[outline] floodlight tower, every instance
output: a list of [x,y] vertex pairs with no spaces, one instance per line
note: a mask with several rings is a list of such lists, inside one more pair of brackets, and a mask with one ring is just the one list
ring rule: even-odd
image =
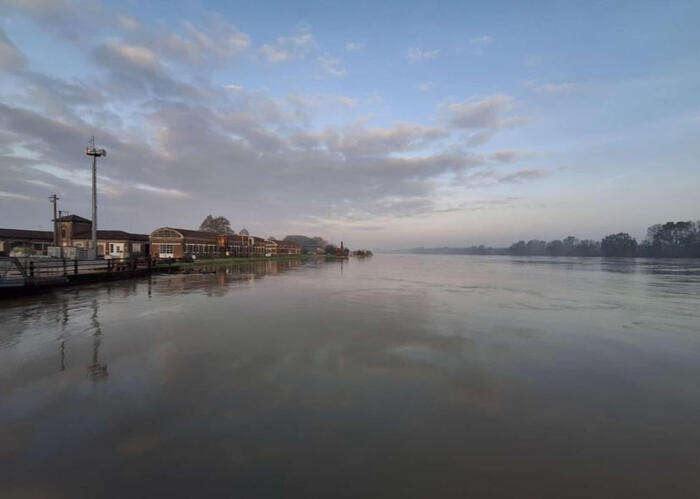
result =
[[58,229],[57,206],[57,202],[59,199],[56,194],[52,194],[49,199],[53,206],[53,246],[58,246]]
[[94,136],[92,136],[90,143],[86,149],[86,155],[91,156],[92,158],[92,226],[91,237],[92,241],[91,246],[94,253],[93,259],[97,259],[97,204],[96,181],[96,163],[97,157],[106,157],[106,151],[103,149],[97,149],[95,146]]

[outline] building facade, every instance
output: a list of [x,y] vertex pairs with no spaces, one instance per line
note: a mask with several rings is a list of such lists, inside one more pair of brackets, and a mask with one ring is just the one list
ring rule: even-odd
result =
[[[116,230],[97,230],[97,255],[109,259],[119,259],[147,255],[149,251],[149,236],[145,234],[137,234]],[[70,215],[59,218],[58,223],[58,244],[62,247],[73,247],[86,249],[90,247],[92,243],[91,235],[92,221],[76,215]]]
[[179,259],[186,256],[201,257],[212,257],[219,256],[224,248],[220,247],[220,235],[210,232],[167,227],[163,227],[153,231],[150,235],[150,244],[151,256],[155,258],[170,258]]
[[0,229],[0,255],[9,256],[22,256],[45,255],[48,247],[53,245],[53,232],[49,231],[28,230],[20,229]]

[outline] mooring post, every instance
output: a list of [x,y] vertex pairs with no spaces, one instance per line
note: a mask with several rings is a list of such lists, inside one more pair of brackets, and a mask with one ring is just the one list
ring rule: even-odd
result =
[[65,258],[62,259],[63,269],[63,275],[66,276],[67,276],[67,263]]
[[77,275],[78,275],[78,261],[76,258],[74,261],[74,274]]
[[32,261],[30,261],[29,266],[29,274],[32,279],[34,276],[34,262]]

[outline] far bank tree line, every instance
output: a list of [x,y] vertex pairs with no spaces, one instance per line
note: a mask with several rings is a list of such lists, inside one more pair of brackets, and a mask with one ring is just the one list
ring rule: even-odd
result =
[[436,248],[432,249],[418,248],[410,251],[414,253],[466,254],[503,254],[537,256],[592,256],[625,257],[680,258],[700,258],[700,222],[680,221],[654,225],[648,228],[646,238],[640,243],[627,233],[610,234],[599,241],[588,239],[580,240],[572,235],[560,240],[547,241],[534,239],[527,241],[521,240],[506,248],[494,248],[482,246],[475,246],[468,248]]

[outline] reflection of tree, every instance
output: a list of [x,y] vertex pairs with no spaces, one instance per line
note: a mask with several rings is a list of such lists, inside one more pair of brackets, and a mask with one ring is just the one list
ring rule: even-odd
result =
[[99,348],[100,346],[102,333],[100,324],[98,320],[98,303],[96,299],[93,299],[92,304],[92,308],[93,312],[91,318],[91,323],[94,331],[93,334],[93,353],[92,364],[87,367],[87,374],[92,380],[97,381],[106,379],[108,375],[107,370],[107,365],[101,365],[99,362]]

